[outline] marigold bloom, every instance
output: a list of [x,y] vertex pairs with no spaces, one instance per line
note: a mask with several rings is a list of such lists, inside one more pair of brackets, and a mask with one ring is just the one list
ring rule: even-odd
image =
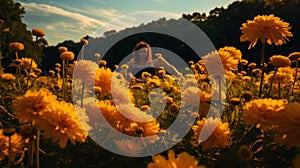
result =
[[294,79],[294,74],[293,76],[294,70],[292,68],[288,67],[280,67],[282,68],[278,68],[278,70],[275,76],[275,78],[274,75],[275,71],[272,71],[267,75],[265,79],[265,83],[270,83],[270,82],[273,78],[273,76],[274,78],[274,81],[275,83],[279,83],[278,82],[282,84],[288,85],[292,84],[292,83]]
[[108,63],[104,60],[100,60],[99,63],[100,66],[104,66],[104,68],[107,64]]
[[274,56],[270,57],[270,61],[272,65],[274,65],[276,67],[286,67],[291,65],[291,62],[289,58],[281,55],[272,55]]
[[[19,135],[19,134],[15,134],[11,136],[11,155],[9,159],[12,161],[15,160],[16,156],[22,153],[23,151],[24,142],[23,141],[22,136]],[[7,156],[8,158],[9,154],[9,139],[8,137],[3,135],[3,131],[4,130],[0,129],[0,161],[1,161]]]
[[43,37],[45,35],[45,31],[41,29],[37,28],[33,28],[32,30],[32,34],[35,36],[39,37]]
[[286,135],[286,138],[279,140],[287,143],[287,147],[289,148],[293,146],[297,146],[300,147],[299,137],[300,135],[299,129],[300,125],[300,112],[299,114],[300,103],[296,102],[294,102],[286,105],[285,106],[282,113],[281,114],[281,120],[277,121],[278,127],[275,131],[279,133],[279,135]]
[[101,54],[100,53],[96,53],[93,55],[97,58],[100,58]]
[[103,97],[111,93],[111,88],[113,76],[114,73],[108,68],[102,67],[100,68],[98,68],[98,69],[95,76],[95,86],[101,87],[102,91],[100,94],[101,97]]
[[66,52],[62,52],[60,55],[61,60],[73,60],[74,58],[75,57],[73,52],[69,51],[64,51]]
[[49,106],[51,103],[56,101],[56,96],[52,94],[49,90],[43,88],[38,91],[39,92],[32,90],[28,90],[24,95],[17,98],[12,102],[12,109],[13,107],[15,117],[18,118],[21,123],[30,122],[34,123],[33,124],[33,125],[37,124],[42,120],[42,116],[44,112]]
[[0,133],[0,161],[4,160],[5,158],[8,154],[8,149],[9,143],[8,145],[7,137],[3,135],[3,131],[1,128]]
[[239,29],[241,30],[243,35],[239,38],[241,42],[249,41],[251,42],[249,48],[249,49],[255,46],[258,40],[260,39],[263,43],[267,42],[269,45],[273,44],[277,45],[281,45],[285,43],[288,38],[293,36],[293,34],[289,31],[291,28],[288,23],[283,21],[279,17],[275,17],[272,13],[271,15],[259,15],[255,17],[252,21],[248,20],[247,23],[243,23],[241,28]]
[[[31,65],[31,69],[33,69],[37,68],[37,65],[35,61],[31,58],[26,58],[24,57],[18,60],[22,61],[21,62],[21,66],[26,69],[29,70],[30,69],[30,65]],[[31,62],[32,60],[32,64]]]
[[9,49],[13,50],[14,51],[19,51],[24,50],[24,45],[21,43],[17,42],[13,42],[9,44]]
[[88,40],[83,38],[81,38],[81,43],[86,44],[88,44]]
[[66,47],[62,46],[60,47],[58,47],[58,52],[60,53],[68,51],[68,49]]
[[[190,105],[194,106],[199,105],[199,111],[200,113],[205,115],[208,113],[210,106],[211,96],[213,96],[209,93],[203,92],[200,91],[198,87],[193,87],[194,86],[190,87],[187,87],[189,88],[185,89],[182,95],[183,99],[184,102],[188,104],[185,105]],[[197,98],[198,97],[200,98]]]
[[71,73],[72,75],[73,73],[73,79],[75,80],[80,79],[80,80],[85,82],[85,84],[89,83],[89,82],[93,83],[95,80],[95,76],[97,71],[99,67],[95,62],[88,60],[78,60],[80,61],[75,61],[75,64],[73,69]]
[[67,144],[68,140],[70,140],[72,144],[75,144],[75,141],[81,142],[85,142],[86,139],[88,134],[87,132],[82,125],[83,121],[79,120],[78,116],[76,115],[75,108],[72,103],[61,102],[55,101],[57,102],[52,102],[51,106],[49,106],[42,116],[46,121],[38,126],[37,128],[45,131],[44,136],[50,138],[54,142],[58,141],[61,148],[65,148]]
[[1,79],[8,81],[11,81],[16,79],[16,78],[13,74],[7,73],[3,73],[2,75],[1,73],[1,77],[0,75]]
[[269,130],[277,127],[277,121],[280,120],[280,112],[281,114],[284,108],[287,103],[287,101],[283,99],[278,100],[269,98],[265,98],[267,99],[255,99],[251,101],[246,103],[243,108],[243,111],[242,115],[244,119],[244,120],[247,125],[258,124],[262,130]]
[[247,65],[249,66],[248,67],[252,69],[256,67],[258,65],[255,63],[251,63]]
[[[202,150],[205,151],[212,148],[217,148],[221,147],[221,148],[225,147],[230,137],[231,133],[230,131],[228,122],[224,123],[218,118],[212,119],[214,118],[207,118],[209,119],[204,118],[196,123],[198,124],[192,127],[193,132],[194,130],[194,134],[192,137],[193,140],[196,140],[200,142],[200,145],[202,145]],[[206,125],[206,129],[214,129],[214,130],[210,136],[205,140],[203,141],[200,139],[198,139],[201,131],[205,123]]]
[[220,49],[217,51],[221,52],[226,51],[230,53],[233,58],[237,60],[241,60],[242,56],[242,55],[241,51],[234,47],[226,46],[222,48],[218,48]]
[[[118,112],[116,107],[113,105],[111,101],[105,100],[107,101],[100,101],[97,103],[100,111],[106,120],[112,127],[116,128],[118,126],[120,122],[125,122],[124,119],[125,117]],[[89,114],[90,112],[88,109],[87,111],[89,115],[93,115],[101,122],[99,114]],[[92,119],[94,119],[93,117]]]
[[126,104],[134,102],[134,97],[131,90],[125,86],[122,82],[123,81],[119,81],[117,78],[113,78],[112,81],[111,86],[112,90],[111,93],[113,100],[115,104]]
[[204,64],[205,62],[205,67],[211,71],[207,73],[217,75],[222,75],[222,69],[224,69],[224,71],[237,70],[238,60],[233,58],[230,52],[219,50],[221,51],[216,51],[212,52],[205,56],[203,56]]
[[175,153],[173,150],[169,150],[168,153],[168,159],[164,158],[163,156],[159,155],[152,156],[152,158],[153,162],[149,163],[147,167],[148,168],[205,168],[205,166],[198,166],[199,161],[192,156],[187,153],[188,152],[183,152],[177,155],[177,157],[175,157]]
[[291,53],[288,57],[291,61],[295,61],[299,59],[297,58],[300,58],[300,52],[295,52]]
[[248,60],[245,59],[241,59],[240,62],[242,65],[246,66],[248,64]]

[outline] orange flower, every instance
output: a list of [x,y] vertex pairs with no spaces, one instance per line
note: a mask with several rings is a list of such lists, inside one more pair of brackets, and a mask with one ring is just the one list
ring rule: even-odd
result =
[[69,51],[65,51],[60,54],[60,58],[63,60],[73,60],[74,58],[75,57],[73,52]]
[[289,148],[293,146],[297,146],[300,147],[299,137],[300,135],[299,129],[300,125],[300,112],[299,114],[300,103],[296,102],[292,103],[290,103],[286,105],[282,111],[280,118],[282,120],[277,121],[278,129],[274,130],[279,134],[276,140],[281,143],[284,142],[288,143],[287,144],[288,149]]
[[62,46],[60,47],[58,47],[59,54],[60,53],[62,53],[68,51],[68,49],[66,47]]
[[222,48],[218,48],[220,49],[217,51],[221,52],[226,51],[230,53],[232,57],[238,61],[241,60],[242,56],[242,55],[241,51],[235,48],[235,47],[226,46]]
[[240,38],[241,43],[242,42],[249,41],[251,42],[249,48],[249,49],[255,46],[258,40],[260,39],[262,43],[263,43],[267,42],[270,46],[271,44],[280,45],[286,43],[287,37],[291,37],[294,35],[289,31],[291,28],[289,25],[289,23],[282,21],[279,17],[275,17],[272,13],[271,15],[259,15],[255,17],[253,21],[248,20],[247,23],[243,23],[241,28],[239,29],[241,30],[243,34]]
[[32,122],[34,125],[39,123],[43,121],[42,116],[44,112],[49,106],[51,104],[56,101],[56,96],[52,94],[49,90],[43,88],[38,91],[39,92],[32,90],[28,90],[24,95],[19,97],[15,100],[12,103],[12,109],[13,107],[15,117],[18,118],[21,123],[26,122]]
[[[214,118],[207,118],[209,119],[203,118],[202,120],[197,122],[197,125],[195,125],[191,128],[194,132],[192,139],[195,140],[199,141],[203,151],[207,151],[209,149],[214,148],[225,147],[230,137],[231,131],[230,133],[229,125],[226,121],[226,123],[222,123],[222,121],[218,118],[212,119]],[[205,140],[203,141],[200,139],[198,139],[201,131],[203,128],[204,124],[206,124],[206,128],[204,129],[212,129],[214,130],[210,136]]]
[[102,91],[100,94],[102,98],[103,97],[111,93],[111,89],[113,74],[114,74],[109,68],[101,67],[100,69],[99,67],[96,73],[95,80],[95,86],[101,87]]
[[[21,66],[26,69],[29,70],[29,69],[31,70],[37,68],[37,64],[35,62],[32,58],[26,58],[24,57],[18,60],[22,61],[21,62]],[[30,69],[30,65],[31,65],[31,69]],[[31,62],[32,60],[32,64]]]
[[247,125],[258,124],[261,128],[261,129],[266,131],[267,130],[273,129],[277,127],[277,121],[280,120],[280,115],[285,107],[287,103],[287,101],[283,99],[278,100],[269,98],[265,98],[267,99],[256,99],[246,103],[243,108],[243,116],[244,120]]
[[173,150],[169,150],[171,151],[168,151],[168,159],[166,159],[162,156],[160,155],[152,156],[153,164],[152,162],[148,164],[147,168],[205,168],[205,166],[198,166],[198,162],[200,162],[192,156],[187,153],[188,152],[183,152],[177,155],[177,157],[175,157],[175,153]]
[[45,35],[45,31],[41,29],[37,28],[33,28],[32,30],[32,34],[35,36],[39,37],[43,37]]
[[13,50],[14,51],[19,51],[24,50],[24,45],[21,43],[17,42],[13,42],[9,44],[9,49]]
[[16,79],[16,78],[13,74],[7,73],[3,73],[2,75],[1,73],[1,77],[0,75],[1,79],[8,81],[11,81]]
[[209,71],[208,73],[216,75],[223,75],[223,70],[221,69],[224,69],[224,71],[237,70],[238,60],[233,57],[230,52],[221,50],[220,51],[216,51],[212,52],[205,56],[203,56],[203,58],[205,65],[206,69],[210,70]]
[[86,125],[81,123],[86,121],[79,120],[78,116],[76,115],[75,108],[72,103],[60,102],[56,101],[58,102],[52,102],[51,106],[44,112],[42,117],[47,121],[39,125],[37,128],[45,131],[45,137],[51,138],[53,142],[57,142],[58,141],[61,148],[65,148],[67,144],[68,140],[70,140],[72,144],[75,144],[75,141],[81,142],[85,142],[86,139],[88,134],[87,132],[82,125]]
[[276,67],[286,67],[291,65],[291,62],[289,58],[281,55],[272,55],[274,56],[270,57],[271,64],[275,66]]
[[[12,154],[11,152],[10,160],[15,160],[16,156],[17,156],[23,152],[23,148],[24,144],[22,137],[19,134],[15,134],[11,136],[11,148]],[[0,129],[0,161],[2,161],[7,156],[8,158],[9,154],[9,137],[3,135],[3,131],[4,130]]]

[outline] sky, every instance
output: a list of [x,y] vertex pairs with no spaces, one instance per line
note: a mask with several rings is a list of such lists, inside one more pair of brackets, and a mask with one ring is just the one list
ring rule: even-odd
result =
[[55,45],[66,40],[72,40],[76,42],[80,41],[81,38],[87,35],[92,36],[102,36],[104,31],[114,30],[118,31],[152,21],[164,17],[168,19],[181,17],[183,13],[187,14],[191,14],[194,12],[207,13],[216,7],[226,7],[236,0],[149,0],[145,1],[137,0],[18,0],[25,9],[25,14],[23,20],[27,25],[27,28],[30,30],[35,27],[45,30],[46,34],[44,38],[48,41],[49,45]]

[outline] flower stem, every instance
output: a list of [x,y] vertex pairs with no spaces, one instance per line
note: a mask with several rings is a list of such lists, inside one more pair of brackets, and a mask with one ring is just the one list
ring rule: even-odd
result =
[[294,79],[291,90],[292,90],[291,93],[293,94],[295,84],[297,79],[298,71],[298,58],[296,61],[296,69],[295,67],[296,70]]
[[260,98],[262,97],[263,83],[265,69],[264,65],[265,67],[264,63],[265,65],[265,42],[262,41],[262,45],[261,58],[261,74],[262,72],[261,77],[260,83],[259,94],[259,98]]
[[81,103],[80,107],[83,108],[83,101],[84,95],[85,83],[83,81],[82,85],[81,96]]
[[11,136],[7,137],[9,138],[9,157],[8,168],[12,167],[11,166],[11,159],[12,151],[11,140]]
[[40,144],[39,141],[40,143],[40,130],[37,130],[37,134],[36,145],[36,168],[39,168],[40,167],[39,152],[40,146],[39,148]]
[[66,65],[65,60],[63,60],[62,65],[62,73],[63,77],[62,78],[62,88],[64,99],[65,97],[65,75],[66,77],[65,73],[66,71],[65,70],[66,66],[65,63]]
[[276,67],[276,68],[271,81],[270,83],[270,87],[267,95],[269,95],[270,96],[272,88],[273,83],[277,72],[278,71],[278,67]]

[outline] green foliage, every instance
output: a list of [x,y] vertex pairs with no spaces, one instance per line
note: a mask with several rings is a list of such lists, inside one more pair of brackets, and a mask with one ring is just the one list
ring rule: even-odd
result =
[[3,25],[2,26],[2,30],[9,28],[9,32],[3,33],[1,37],[0,36],[1,42],[1,47],[4,59],[4,66],[8,64],[13,58],[14,60],[13,54],[8,48],[9,43],[14,42],[20,42],[24,44],[25,50],[21,52],[20,51],[20,56],[23,57],[27,57],[34,58],[35,61],[40,64],[42,59],[42,52],[41,47],[40,47],[34,43],[32,35],[30,30],[29,32],[25,23],[23,23],[22,19],[25,13],[25,9],[21,6],[21,4],[12,0],[1,0],[0,3],[0,19],[4,21]]

